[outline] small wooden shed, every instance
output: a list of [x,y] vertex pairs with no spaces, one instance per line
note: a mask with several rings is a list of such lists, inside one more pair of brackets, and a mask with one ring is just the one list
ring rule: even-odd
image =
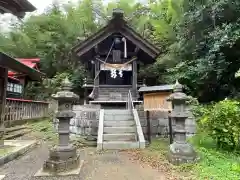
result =
[[[159,111],[170,112],[172,109],[172,103],[168,101],[167,100],[167,99],[173,91],[174,85],[161,85],[157,86],[148,86],[142,87],[139,89],[139,93],[143,95],[144,107],[144,111],[146,111],[147,127],[148,131],[147,136],[149,143],[151,143],[151,129],[150,112],[153,111]],[[170,143],[172,143],[173,142],[172,127],[171,119],[169,118]]]
[[144,106],[144,111],[171,111],[172,107],[172,104],[166,100],[169,95],[171,94],[174,87],[174,85],[161,85],[157,86],[149,86],[141,87],[138,92],[143,94]]

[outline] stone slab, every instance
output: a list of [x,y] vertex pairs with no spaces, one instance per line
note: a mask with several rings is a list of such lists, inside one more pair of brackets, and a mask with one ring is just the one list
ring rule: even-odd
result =
[[75,175],[79,175],[81,170],[84,163],[84,160],[81,160],[79,164],[79,167],[70,171],[63,172],[54,174],[54,173],[47,172],[43,171],[43,168],[42,168],[33,176],[37,177],[41,177],[52,176],[66,176]]
[[103,144],[103,149],[117,150],[128,149],[136,149],[140,148],[140,146],[139,142],[135,142],[137,141],[133,142],[129,141],[130,142],[126,141],[110,141],[108,142],[104,141]]
[[0,175],[0,180],[3,180],[5,177],[5,175]]
[[37,145],[37,141],[35,140],[4,140],[4,145],[9,146],[13,146],[13,149],[7,154],[1,157],[0,158],[0,166],[10,161],[11,161],[19,156],[23,155],[24,154],[31,149]]

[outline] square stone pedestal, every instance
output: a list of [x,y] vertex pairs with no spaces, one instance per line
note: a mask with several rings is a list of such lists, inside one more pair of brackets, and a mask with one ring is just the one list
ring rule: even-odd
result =
[[49,176],[51,175],[53,176],[60,175],[72,175],[76,174],[76,175],[80,173],[80,170],[82,165],[79,157],[81,157],[77,154],[75,146],[69,145],[67,146],[60,146],[54,147],[51,149],[50,150],[49,159],[45,161],[45,162],[42,169],[35,175],[40,176],[46,175]]
[[42,168],[33,176],[37,177],[52,176],[67,176],[76,175],[80,175],[80,172],[84,163],[84,160],[78,160],[77,165],[77,167],[73,169],[65,171],[59,172],[57,172],[45,171],[44,168]]

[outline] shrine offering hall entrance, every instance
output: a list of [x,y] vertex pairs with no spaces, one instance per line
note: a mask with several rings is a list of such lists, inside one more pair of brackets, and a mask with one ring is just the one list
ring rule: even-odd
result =
[[[116,70],[116,76],[114,75],[115,73],[109,70],[105,70],[100,72],[100,76],[99,80],[100,85],[132,85],[132,71],[122,71],[122,72],[118,70]],[[120,74],[122,75],[119,75]]]

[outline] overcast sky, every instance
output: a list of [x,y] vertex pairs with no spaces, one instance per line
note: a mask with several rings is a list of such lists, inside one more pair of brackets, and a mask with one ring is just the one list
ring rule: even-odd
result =
[[[37,8],[37,11],[33,12],[34,13],[41,13],[50,5],[55,1],[62,3],[66,3],[71,1],[72,2],[76,2],[80,0],[27,0],[31,3]],[[9,23],[12,21],[17,21],[17,18],[14,16],[10,14],[0,14],[0,27],[2,30],[6,30],[6,32],[9,28]],[[111,0],[103,0],[104,3],[107,3],[113,1]]]
[[[42,12],[47,6],[51,4],[54,0],[27,0],[30,2],[38,9],[38,11]],[[79,1],[77,0],[56,0],[61,3],[62,1],[62,3],[66,3],[70,1],[75,2]],[[106,3],[111,2],[111,0],[103,0],[105,4]]]
[[[51,4],[55,1],[62,3],[66,3],[71,1],[72,2],[76,2],[80,0],[27,0],[31,3],[37,8],[37,11],[33,13],[41,13]],[[16,17],[10,14],[3,14],[5,15],[0,14],[0,28],[8,30],[9,28],[9,22],[12,20],[10,19],[15,20],[16,20]],[[106,4],[112,1],[117,1],[115,0],[102,0],[104,4],[105,2]],[[139,2],[143,2],[147,0],[138,0]]]

